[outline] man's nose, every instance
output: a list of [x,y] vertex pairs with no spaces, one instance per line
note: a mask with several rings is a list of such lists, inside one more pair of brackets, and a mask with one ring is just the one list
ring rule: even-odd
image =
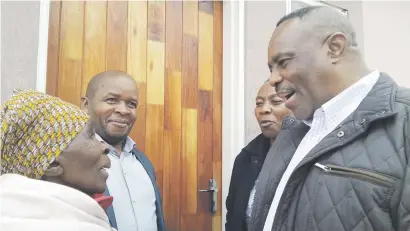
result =
[[276,87],[277,84],[282,82],[283,80],[282,76],[280,75],[278,71],[274,71],[274,69],[270,74],[268,82],[269,82],[269,83],[272,87]]
[[116,108],[116,111],[121,114],[126,114],[130,113],[130,111],[126,104],[127,103],[121,102],[123,103],[118,104]]
[[264,103],[262,107],[261,114],[270,114],[272,111],[270,105],[268,103]]

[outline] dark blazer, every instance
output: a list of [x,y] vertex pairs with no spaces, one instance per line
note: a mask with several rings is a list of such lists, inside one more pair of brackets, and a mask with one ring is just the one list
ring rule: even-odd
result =
[[[154,169],[151,163],[145,155],[145,154],[139,151],[135,148],[131,151],[140,162],[148,174],[150,178],[153,185],[156,197],[156,201],[155,203],[156,207],[157,225],[158,231],[166,231],[165,223],[163,213],[162,202],[161,197],[158,186],[156,183],[156,178]],[[112,205],[107,208],[107,215],[109,219],[110,223],[113,228],[117,229],[117,224],[114,212]],[[109,192],[108,187],[104,195],[109,196]]]
[[247,231],[246,216],[246,211],[248,204],[250,193],[259,174],[266,156],[270,148],[270,139],[261,134],[260,134],[245,147],[236,158],[234,164],[230,184],[228,195],[226,202],[227,212],[225,227],[225,231]]

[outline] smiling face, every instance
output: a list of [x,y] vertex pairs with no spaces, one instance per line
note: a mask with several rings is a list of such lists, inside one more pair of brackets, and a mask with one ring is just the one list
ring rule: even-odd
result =
[[110,168],[110,160],[107,155],[109,151],[109,149],[107,145],[95,139],[95,131],[90,122],[84,128],[73,140],[67,147],[56,159],[45,173],[45,179],[54,182],[69,186],[90,195],[97,193],[103,193],[106,188],[106,181],[108,177],[107,168]]
[[90,99],[86,98],[83,102],[83,107],[90,116],[90,118],[93,122],[97,134],[109,144],[114,145],[123,141],[129,134],[135,122],[137,114],[138,98],[138,90],[136,85],[132,78],[128,76],[110,76],[112,77],[107,77],[100,81],[99,85],[96,89],[95,94]]
[[315,110],[320,107],[323,103],[321,99],[325,98],[328,81],[326,79],[328,75],[330,62],[327,56],[328,50],[323,46],[323,42],[313,35],[309,37],[309,31],[303,23],[298,19],[291,19],[279,25],[275,30],[270,41],[268,51],[268,64],[271,72],[269,82],[271,85],[276,87],[279,96],[286,100],[285,104],[294,114],[297,119],[303,120],[311,118]]
[[277,136],[281,128],[282,122],[285,116],[291,116],[292,114],[290,110],[285,107],[283,98],[278,97],[276,94],[275,88],[268,83],[265,83],[260,89],[256,98],[255,115],[260,127],[263,134],[272,140]]

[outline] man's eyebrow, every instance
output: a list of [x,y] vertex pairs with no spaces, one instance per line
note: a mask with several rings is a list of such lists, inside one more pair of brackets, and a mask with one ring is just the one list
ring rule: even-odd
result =
[[292,56],[295,54],[292,52],[281,52],[277,54],[271,58],[272,63],[277,63],[281,57],[286,56]]
[[120,95],[115,93],[109,92],[108,93],[104,95],[104,97],[111,96],[117,97]]

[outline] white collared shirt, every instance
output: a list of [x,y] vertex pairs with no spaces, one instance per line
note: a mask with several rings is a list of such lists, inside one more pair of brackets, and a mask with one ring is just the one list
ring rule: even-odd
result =
[[[113,203],[113,207],[117,224],[118,231],[157,231],[157,225],[156,208],[155,204],[156,200],[155,192],[150,177],[142,165],[132,153],[135,143],[131,138],[127,137],[126,142],[119,157],[113,147],[108,155],[111,161],[111,168],[108,170],[109,176],[107,180],[107,184],[110,194],[114,198]],[[96,134],[96,138],[101,141],[103,141],[101,137]]]
[[374,86],[379,78],[380,74],[377,70],[375,70],[358,81],[323,105],[314,112],[313,119],[312,121],[304,121],[307,125],[311,127],[307,134],[304,136],[281,179],[276,191],[266,219],[263,231],[270,231],[272,228],[276,212],[278,205],[287,183],[293,171],[300,162],[324,137],[330,133],[345,119],[356,110],[359,105]]

